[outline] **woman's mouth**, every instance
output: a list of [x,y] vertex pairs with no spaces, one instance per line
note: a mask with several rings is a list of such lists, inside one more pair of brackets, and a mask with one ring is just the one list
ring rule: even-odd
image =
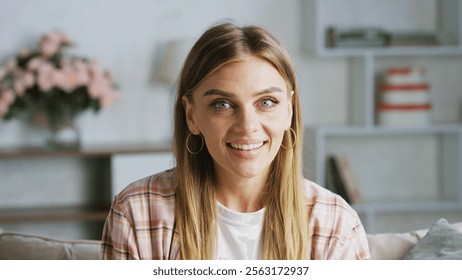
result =
[[252,144],[242,144],[228,143],[228,146],[234,149],[238,150],[247,151],[256,150],[262,147],[266,142],[267,141],[265,141],[261,142]]

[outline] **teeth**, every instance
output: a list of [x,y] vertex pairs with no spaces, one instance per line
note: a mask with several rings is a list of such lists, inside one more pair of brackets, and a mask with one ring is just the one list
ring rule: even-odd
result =
[[232,144],[231,142],[230,146],[235,149],[247,151],[245,150],[252,150],[257,149],[263,146],[264,142],[261,142],[261,143],[245,145],[237,144]]

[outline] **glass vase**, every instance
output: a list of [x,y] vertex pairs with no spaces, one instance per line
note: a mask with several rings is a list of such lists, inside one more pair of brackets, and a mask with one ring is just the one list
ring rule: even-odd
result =
[[74,118],[72,118],[58,125],[50,127],[50,134],[47,143],[48,148],[53,149],[76,149],[80,147],[80,133],[78,127]]
[[33,112],[31,120],[31,124],[46,130],[47,131],[44,146],[48,149],[76,149],[80,147],[80,132],[76,120],[76,116],[68,114],[66,115],[53,115],[47,114],[39,110]]

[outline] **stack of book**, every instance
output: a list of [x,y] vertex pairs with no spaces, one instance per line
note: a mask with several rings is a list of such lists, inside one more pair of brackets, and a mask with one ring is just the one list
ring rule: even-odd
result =
[[422,67],[398,67],[387,69],[385,77],[385,81],[380,93],[377,116],[379,125],[388,126],[417,126],[428,125],[431,107],[429,92],[429,84],[426,82],[425,77],[426,70]]
[[326,43],[327,47],[338,48],[363,47],[365,48],[370,47],[398,47],[421,46],[434,46],[440,43],[438,36],[435,32],[419,31],[391,31],[380,28],[367,27],[351,28],[344,28],[328,27],[326,33]]
[[413,32],[409,31],[410,32],[394,32],[390,34],[389,46],[392,47],[416,46],[434,46],[439,44],[439,39],[437,34],[432,32],[418,31]]
[[356,204],[362,202],[362,196],[355,176],[352,170],[351,166],[347,157],[343,155],[330,155],[326,161],[326,188],[339,195],[347,202],[352,204]]
[[378,28],[365,28],[345,29],[341,29],[330,27],[327,31],[326,43],[328,47],[337,47],[341,48],[346,47],[383,47],[387,45],[389,40],[389,34],[383,30]]

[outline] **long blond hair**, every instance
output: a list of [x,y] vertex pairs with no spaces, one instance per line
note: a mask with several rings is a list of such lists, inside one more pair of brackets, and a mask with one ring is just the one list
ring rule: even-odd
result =
[[200,149],[203,139],[193,135],[188,138],[190,133],[186,120],[186,116],[181,97],[186,96],[193,102],[191,93],[209,75],[224,65],[232,61],[236,61],[249,54],[258,56],[270,62],[279,72],[286,82],[289,91],[293,91],[293,114],[291,128],[295,133],[289,130],[285,132],[282,145],[287,148],[280,149],[270,167],[270,174],[263,194],[263,200],[266,210],[264,220],[261,248],[262,259],[307,259],[309,250],[308,229],[308,214],[303,202],[301,158],[303,128],[298,90],[294,68],[287,51],[276,39],[263,28],[255,26],[239,27],[232,23],[222,23],[209,28],[198,40],[192,48],[185,61],[178,82],[175,110],[174,129],[174,151],[177,163],[176,190],[175,227],[179,234],[180,254],[181,259],[212,259],[215,255],[217,234],[215,177],[212,158],[205,147],[197,154],[191,154],[184,146],[188,145],[194,152]]

